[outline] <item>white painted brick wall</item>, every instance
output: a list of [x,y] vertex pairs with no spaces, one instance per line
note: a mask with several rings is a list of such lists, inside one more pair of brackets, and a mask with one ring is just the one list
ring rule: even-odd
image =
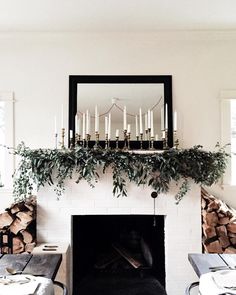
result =
[[[152,190],[148,188],[137,187],[134,185],[129,185],[128,190],[128,197],[123,197],[117,198],[112,195],[112,182],[111,175],[103,175],[101,181],[96,184],[95,188],[90,188],[87,183],[83,181],[79,184],[75,184],[72,180],[68,182],[66,191],[59,201],[57,199],[52,187],[46,187],[41,189],[38,195],[38,238],[39,242],[54,242],[63,241],[71,243],[71,215],[102,214],[153,214],[153,200],[150,196]],[[168,295],[183,295],[186,285],[197,279],[187,259],[188,253],[201,253],[201,226],[200,203],[200,188],[196,185],[192,184],[191,189],[179,205],[175,204],[174,196],[176,191],[176,187],[174,183],[170,191],[167,195],[159,195],[156,201],[156,213],[159,215],[165,215],[165,244],[166,266],[166,285]]]

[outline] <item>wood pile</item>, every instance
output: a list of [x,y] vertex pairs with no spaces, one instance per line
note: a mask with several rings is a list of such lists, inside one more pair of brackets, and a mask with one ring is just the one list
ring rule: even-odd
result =
[[9,208],[5,209],[6,212],[0,214],[0,253],[12,253],[16,254],[23,253],[30,253],[36,245],[36,209],[37,205],[36,201],[36,197],[33,196],[24,201],[12,204]]
[[236,210],[226,204],[222,201],[209,194],[206,190],[202,189],[201,194],[202,218],[202,241],[205,254],[206,253],[221,253],[236,254]]

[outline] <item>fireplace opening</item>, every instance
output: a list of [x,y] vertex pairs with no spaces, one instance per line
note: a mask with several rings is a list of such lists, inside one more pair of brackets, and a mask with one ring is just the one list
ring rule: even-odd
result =
[[165,289],[165,262],[164,239],[164,216],[156,216],[154,221],[154,217],[150,215],[86,215],[84,216],[72,216],[72,239],[73,261],[73,295],[162,295],[166,294]]

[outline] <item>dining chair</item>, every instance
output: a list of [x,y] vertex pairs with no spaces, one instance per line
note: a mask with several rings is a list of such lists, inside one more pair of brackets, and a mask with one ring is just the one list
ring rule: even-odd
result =
[[53,284],[60,287],[60,289],[61,287],[63,291],[63,295],[69,295],[67,287],[62,283],[58,281],[53,281]]
[[194,282],[190,284],[186,287],[185,291],[185,295],[191,295],[191,290],[199,285],[199,282]]

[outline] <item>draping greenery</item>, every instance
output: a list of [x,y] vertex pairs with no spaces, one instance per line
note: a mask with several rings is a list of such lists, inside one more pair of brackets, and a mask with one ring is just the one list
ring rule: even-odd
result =
[[175,197],[178,204],[190,188],[189,183],[191,179],[196,183],[202,185],[210,186],[218,181],[222,176],[226,168],[228,155],[223,148],[217,147],[216,151],[205,151],[201,146],[197,146],[187,149],[172,149],[166,150],[160,153],[144,154],[140,154],[129,152],[99,149],[90,149],[79,146],[73,149],[30,149],[22,143],[14,150],[14,154],[20,156],[20,161],[14,175],[14,193],[15,199],[19,200],[31,195],[34,185],[38,188],[47,184],[53,185],[57,195],[59,196],[65,191],[65,180],[74,178],[77,184],[84,178],[92,188],[99,180],[99,173],[105,173],[108,169],[112,171],[113,183],[113,194],[118,197],[121,196],[127,196],[127,181],[138,185],[149,186],[158,193],[167,193],[171,182],[175,181],[179,188],[178,192]]

